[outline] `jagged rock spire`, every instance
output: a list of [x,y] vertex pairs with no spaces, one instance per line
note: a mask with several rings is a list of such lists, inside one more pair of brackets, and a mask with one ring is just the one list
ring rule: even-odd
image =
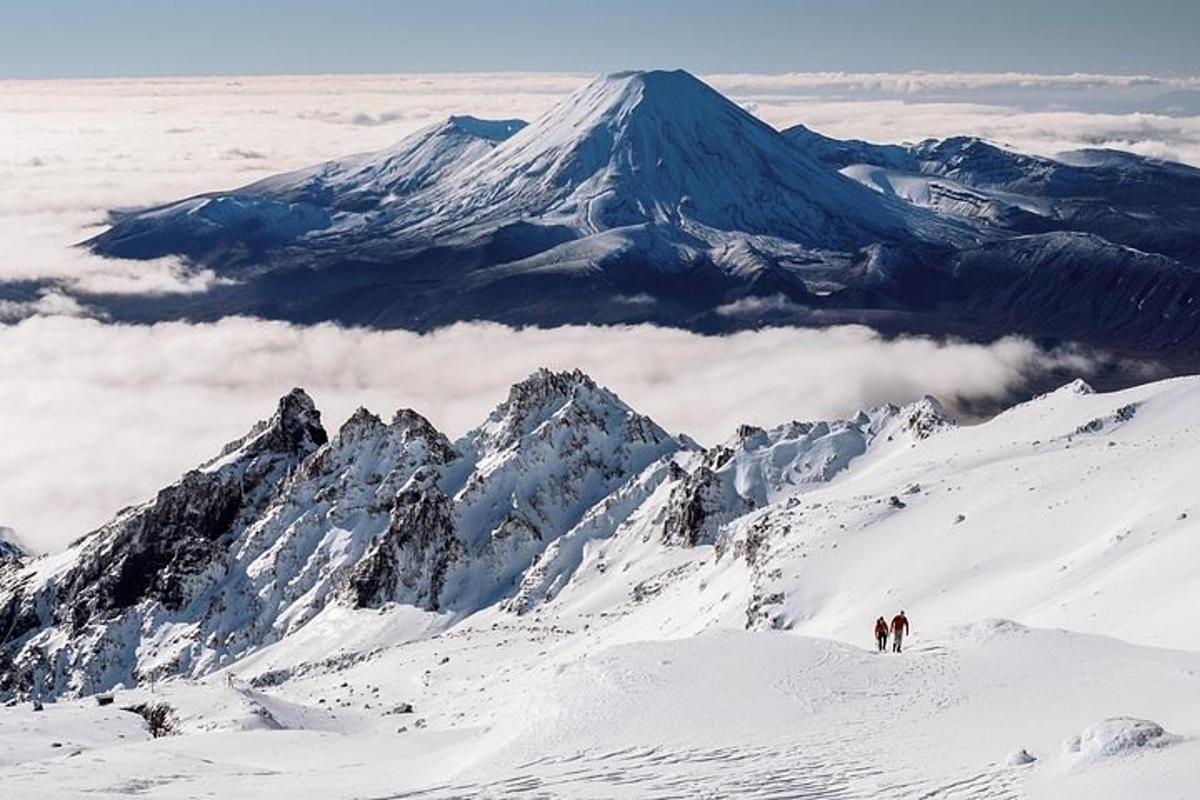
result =
[[328,440],[328,436],[320,421],[320,413],[316,408],[312,399],[302,388],[294,388],[279,400],[276,412],[268,421],[265,429],[256,443],[259,447],[276,452],[289,452],[314,448],[323,444]]
[[[453,444],[415,410],[399,409],[389,422],[361,407],[329,439],[312,399],[300,388],[283,395],[273,413],[211,460],[77,543],[51,575],[18,559],[0,563],[0,700],[38,685],[44,696],[83,694],[173,673],[200,676],[293,633],[334,603],[363,609],[403,604],[450,614],[468,614],[521,594],[508,608],[521,610],[554,597],[585,557],[587,541],[611,535],[628,520],[639,519],[643,536],[682,546],[721,544],[731,522],[797,491],[802,484],[827,481],[875,441],[904,446],[944,425],[941,407],[930,398],[904,408],[884,407],[843,422],[793,423],[769,430],[745,425],[727,445],[696,453],[691,442],[671,435],[581,371],[538,370],[515,385],[483,425]],[[49,654],[53,670],[34,669]],[[143,637],[153,637],[153,648],[142,648]]]
[[264,453],[287,454],[305,454],[328,442],[328,435],[321,423],[321,416],[312,399],[303,389],[296,387],[281,397],[272,416],[255,424],[246,435],[227,444],[217,457],[202,465],[202,470],[229,460],[236,453],[238,458],[251,457]]
[[602,403],[627,408],[616,395],[598,385],[580,369],[558,372],[542,367],[510,388],[507,399],[490,414],[486,423],[479,429],[477,438],[483,443],[499,448],[509,445],[530,431],[574,398],[587,394]]

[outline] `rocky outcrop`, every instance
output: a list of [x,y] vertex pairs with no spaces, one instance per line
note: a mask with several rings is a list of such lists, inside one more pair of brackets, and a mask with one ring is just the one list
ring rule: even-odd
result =
[[141,600],[151,599],[174,611],[182,607],[196,592],[208,572],[220,560],[230,537],[262,510],[280,480],[288,475],[304,457],[328,440],[312,400],[298,388],[282,398],[273,417],[256,425],[246,436],[226,446],[219,456],[160,492],[152,502],[116,520],[97,534],[82,541],[76,568],[63,575],[58,584],[59,594],[72,598],[69,622],[77,631],[94,618],[130,607]]
[[852,461],[880,444],[914,442],[928,437],[953,424],[938,401],[930,396],[906,406],[885,405],[856,415],[853,419],[828,422],[791,422],[768,430],[743,424],[729,441],[707,451],[690,473],[683,466],[673,465],[673,487],[662,521],[662,540],[669,544],[692,546],[717,543],[722,554],[725,549],[718,533],[725,524],[757,509],[803,490],[805,486],[827,483],[847,468]]
[[49,657],[84,667],[91,675],[76,688],[90,687],[95,673],[113,674],[109,655],[120,661],[146,612],[162,616],[183,612],[226,572],[229,545],[266,507],[277,488],[307,456],[328,440],[311,398],[298,388],[281,398],[274,414],[222,449],[218,456],[159,492],[153,500],[122,512],[110,523],[72,545],[57,568],[7,576],[0,592],[0,676],[0,693],[27,687],[37,672],[48,682],[42,689],[49,694],[66,689],[64,673],[37,669]]
[[396,495],[386,531],[373,541],[362,558],[354,567],[342,592],[343,599],[354,608],[375,608],[401,599],[434,611],[439,609],[439,600],[448,569],[462,556],[462,547],[455,535],[452,502],[436,485],[436,473],[424,472],[415,476],[408,486]]
[[354,609],[402,603],[441,613],[465,614],[513,593],[524,571],[553,542],[579,524],[587,512],[654,461],[681,448],[678,441],[583,374],[540,371],[516,386],[482,426],[453,444],[416,411],[400,410],[389,423],[359,408],[330,439],[310,398],[298,389],[281,398],[276,413],[145,504],[122,512],[112,522],[47,561],[0,571],[0,696],[30,690],[35,680],[44,696],[92,692],[154,676],[206,674],[301,628],[333,602]]
[[[300,630],[332,605],[353,611],[403,604],[452,620],[494,605],[519,614],[555,600],[587,557],[589,545],[627,531],[644,546],[687,546],[717,545],[720,558],[729,524],[810,484],[831,480],[853,459],[886,442],[913,443],[947,423],[932,399],[905,408],[885,407],[841,422],[791,423],[768,430],[745,425],[725,444],[703,451],[688,439],[672,436],[583,373],[540,370],[516,385],[482,425],[453,443],[417,412],[402,409],[388,422],[360,407],[330,438],[310,398],[299,389],[282,397],[274,414],[144,504],[127,510],[62,553],[33,560],[6,549],[0,561],[0,698],[34,690],[47,697],[88,693],[171,675],[201,676]],[[752,566],[764,543],[746,541],[733,546]]]
[[[662,538],[665,543],[691,546],[714,543],[720,526],[754,509],[754,503],[738,493],[732,482],[707,463],[703,463],[690,474],[675,472],[678,483],[672,491],[662,527]],[[720,464],[729,451],[717,447],[707,455],[705,461]]]

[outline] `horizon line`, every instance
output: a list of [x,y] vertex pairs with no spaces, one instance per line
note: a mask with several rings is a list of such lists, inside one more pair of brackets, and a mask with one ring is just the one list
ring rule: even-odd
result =
[[496,69],[363,71],[352,70],[278,71],[187,72],[39,75],[0,74],[0,82],[54,82],[59,81],[100,82],[107,81],[245,78],[368,77],[397,77],[416,76],[439,77],[488,76],[560,76],[583,77],[612,75],[628,72],[683,71],[696,77],[726,78],[749,77],[783,78],[794,77],[823,77],[831,79],[851,79],[883,76],[902,77],[923,77],[946,76],[1004,79],[1036,78],[1080,81],[1105,79],[1135,82],[1187,83],[1196,82],[1200,89],[1200,72],[1187,73],[1174,71],[1152,72],[1102,72],[1083,70],[1058,71],[998,70],[933,70],[916,68],[905,70],[849,70],[827,69],[772,71],[701,71],[679,66],[647,66],[602,70],[552,70]]

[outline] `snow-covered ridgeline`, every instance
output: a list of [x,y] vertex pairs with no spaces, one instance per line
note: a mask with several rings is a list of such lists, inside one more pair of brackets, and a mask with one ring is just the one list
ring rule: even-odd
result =
[[331,604],[355,609],[407,604],[452,621],[495,603],[521,613],[554,597],[581,566],[589,544],[635,524],[639,535],[674,547],[712,544],[722,524],[837,475],[873,446],[894,421],[925,408],[941,424],[941,411],[932,400],[908,410],[886,407],[836,423],[792,423],[770,431],[746,427],[729,443],[705,452],[688,439],[673,437],[583,374],[539,371],[518,385],[482,425],[453,444],[415,411],[399,410],[389,424],[361,408],[330,438],[310,398],[298,389],[283,397],[275,414],[145,504],[122,511],[113,521],[61,553],[9,567],[0,586],[0,621],[4,630],[2,689],[9,694],[38,679],[45,694],[86,693],[167,674],[203,675],[298,630]]
[[[329,437],[311,400],[299,389],[283,397],[276,412],[214,458],[65,551],[37,558],[8,556],[0,567],[0,689],[8,696],[38,685],[45,696],[87,693],[170,675],[200,676],[268,652],[271,668],[294,668],[289,651],[318,662],[319,620],[333,614],[348,641],[371,641],[394,620],[421,618],[420,631],[452,630],[479,617],[530,620],[626,619],[611,637],[678,636],[715,626],[794,630],[854,640],[861,621],[892,601],[920,607],[922,620],[947,626],[988,614],[1038,622],[1114,629],[1145,643],[1168,644],[1195,595],[1185,568],[1197,515],[1185,488],[1195,476],[1196,431],[1188,411],[1200,388],[1194,378],[1163,382],[1111,395],[1094,394],[1079,381],[971,428],[955,428],[935,399],[865,411],[848,420],[740,428],[727,442],[705,450],[684,436],[671,436],[583,374],[540,371],[518,384],[482,425],[453,443],[416,412],[401,409],[388,423],[362,408]],[[1147,623],[1128,602],[1131,595],[1152,599],[1163,615]]]

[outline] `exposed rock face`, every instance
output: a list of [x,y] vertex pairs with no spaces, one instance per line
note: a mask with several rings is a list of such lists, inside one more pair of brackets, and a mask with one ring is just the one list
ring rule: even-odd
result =
[[[731,481],[725,479],[708,464],[701,464],[695,471],[682,477],[679,483],[672,491],[667,513],[663,525],[663,542],[688,546],[713,543],[720,525],[754,509],[753,502],[738,494]],[[728,452],[719,448],[709,453],[718,453],[717,462],[721,461],[720,456]]]
[[[33,668],[52,650],[60,662],[70,662],[88,675],[75,689],[103,688],[90,682],[100,672],[116,682],[108,655],[121,662],[121,653],[130,647],[128,639],[145,617],[169,616],[186,608],[225,573],[228,548],[241,530],[263,511],[276,488],[305,458],[328,439],[309,395],[297,388],[281,399],[274,416],[254,426],[247,435],[225,447],[217,457],[160,492],[153,501],[120,513],[111,523],[77,542],[48,569],[30,568],[30,572],[7,576],[0,592],[0,630],[6,631],[0,656],[0,692],[11,691],[32,679]],[[65,646],[51,644],[55,632],[72,640]],[[42,687],[49,695],[68,687],[54,684]]]
[[126,511],[62,555],[0,573],[0,696],[30,689],[35,676],[44,695],[87,693],[152,675],[202,675],[299,629],[333,602],[360,609],[401,602],[430,610],[464,614],[512,593],[524,570],[555,540],[579,524],[590,509],[653,462],[680,449],[681,443],[582,374],[540,371],[516,386],[485,424],[454,445],[417,412],[401,409],[389,423],[361,408],[330,439],[309,397],[297,389],[281,399],[276,413],[144,505]]
[[226,446],[217,458],[184,476],[178,483],[159,492],[154,501],[109,525],[97,536],[84,540],[78,568],[64,575],[59,584],[61,594],[72,597],[71,624],[76,631],[100,614],[122,610],[144,599],[156,600],[169,610],[178,610],[193,596],[211,566],[222,557],[229,536],[260,512],[278,483],[307,455],[328,440],[311,399],[298,388],[282,398],[273,417],[255,426],[248,435]]
[[[518,614],[555,599],[583,562],[589,546],[628,530],[646,547],[717,545],[720,556],[727,524],[812,484],[831,480],[853,459],[884,442],[906,443],[932,434],[947,422],[935,401],[878,409],[845,422],[788,424],[769,430],[744,426],[726,443],[703,452],[688,439],[673,437],[582,373],[540,370],[517,385],[481,426],[453,444],[419,413],[401,409],[388,424],[366,409],[358,409],[330,438],[309,396],[297,389],[282,398],[274,414],[147,503],[126,511],[61,554],[30,560],[7,546],[0,555],[0,698],[36,689],[44,696],[84,694],[163,675],[201,676],[294,633],[333,604],[352,610],[406,604],[452,620],[495,604]],[[734,550],[756,569],[763,542],[734,542]],[[665,585],[666,578],[638,591],[643,599]]]
[[462,548],[455,534],[452,502],[436,485],[436,472],[416,474],[410,484],[396,495],[386,531],[374,540],[351,573],[341,596],[355,608],[376,607],[403,599],[431,610],[437,610],[447,571],[462,556]]

